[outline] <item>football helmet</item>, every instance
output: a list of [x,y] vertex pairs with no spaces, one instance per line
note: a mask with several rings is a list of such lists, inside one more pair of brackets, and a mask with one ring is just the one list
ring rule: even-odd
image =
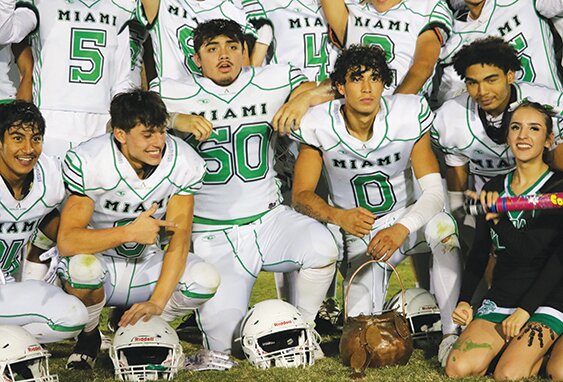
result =
[[309,324],[304,321],[301,314],[295,307],[288,303],[277,299],[273,299],[260,302],[250,309],[242,321],[240,332],[240,339],[243,351],[250,364],[262,369],[273,367],[303,367],[314,364],[316,354],[321,352],[319,344],[320,337]]
[[19,326],[7,325],[0,325],[0,374],[2,382],[29,382],[33,381],[42,382],[59,382],[58,375],[51,375],[49,371],[48,358],[50,355],[29,332]]
[[116,333],[110,349],[109,354],[114,366],[116,379],[127,381],[148,381],[161,379],[172,380],[179,368],[183,366],[184,357],[178,336],[168,323],[158,316],[152,316],[148,321],[140,320],[135,324],[119,328]]
[[[432,335],[437,334],[441,334],[441,328],[440,311],[433,295],[426,290],[421,288],[409,288],[405,290],[406,307],[406,317],[410,327],[413,340],[427,339]],[[402,311],[402,297],[400,291],[389,300],[385,306],[386,311],[394,309],[400,312]]]

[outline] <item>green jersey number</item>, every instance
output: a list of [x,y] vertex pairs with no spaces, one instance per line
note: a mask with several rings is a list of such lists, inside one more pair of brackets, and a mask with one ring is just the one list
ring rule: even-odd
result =
[[520,80],[528,82],[533,82],[536,77],[536,73],[532,63],[532,58],[524,52],[528,46],[528,44],[523,34],[521,32],[508,42],[513,46],[517,53],[522,66],[522,74]]
[[85,83],[94,84],[98,83],[102,76],[104,64],[104,57],[100,48],[106,47],[107,38],[107,31],[102,30],[71,28],[71,46],[70,59],[81,62],[81,65],[71,65],[69,77],[71,83]]
[[193,29],[187,25],[183,25],[177,29],[176,33],[179,46],[182,51],[184,55],[184,64],[187,69],[192,73],[200,74],[201,70],[196,64],[193,58],[196,52],[193,46]]
[[328,33],[323,33],[319,45],[315,34],[312,33],[303,35],[304,40],[305,58],[304,68],[319,68],[316,77],[316,81],[322,81],[330,76],[327,67],[329,63],[328,42]]
[[0,240],[0,271],[6,271],[10,273],[14,272],[19,268],[20,260],[17,256],[19,254],[24,242],[23,238],[11,242],[9,246],[4,240]]
[[233,135],[230,126],[215,127],[212,135],[206,142],[199,142],[192,136],[187,140],[208,163],[207,172],[204,178],[204,184],[225,184],[235,175],[245,182],[251,182],[265,178],[269,169],[268,150],[272,130],[268,123],[242,124]]
[[[121,256],[129,258],[134,258],[140,256],[147,246],[142,244],[132,242],[130,243],[126,243],[119,246],[115,247],[115,251]],[[118,227],[126,225],[131,223],[135,219],[125,219],[114,222],[114,227]]]
[[[385,35],[373,33],[367,33],[362,36],[360,42],[361,45],[375,45],[381,47],[385,53],[387,63],[390,64],[395,58],[395,45],[393,41],[389,37]],[[397,86],[397,73],[395,69],[392,69],[393,75],[393,82],[392,86]]]
[[[396,200],[391,183],[389,181],[389,176],[381,171],[378,171],[374,173],[357,175],[350,180],[353,189],[356,206],[364,208],[375,214],[386,212],[388,212],[394,207]],[[370,195],[374,195],[376,200],[370,199]]]

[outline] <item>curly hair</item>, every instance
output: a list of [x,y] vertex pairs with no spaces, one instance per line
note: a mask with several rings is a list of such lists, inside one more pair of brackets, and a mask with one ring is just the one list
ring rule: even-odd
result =
[[461,78],[465,80],[465,74],[468,67],[476,64],[487,65],[491,65],[499,68],[506,73],[509,71],[516,71],[521,68],[521,64],[513,47],[500,37],[491,36],[486,38],[477,40],[469,44],[463,46],[458,53],[454,56],[453,61],[454,69]]
[[11,129],[30,129],[38,133],[43,136],[45,132],[45,121],[38,108],[33,103],[17,100],[1,104],[0,105],[0,141],[3,142],[5,133]]
[[353,76],[360,75],[370,70],[372,71],[374,77],[382,82],[386,86],[392,85],[393,77],[393,73],[386,61],[386,54],[383,49],[378,46],[373,45],[369,46],[353,45],[342,51],[336,60],[334,69],[330,76],[333,88],[338,84],[344,84],[348,73]]
[[195,52],[199,52],[202,45],[207,42],[218,36],[224,35],[231,39],[240,43],[244,46],[245,37],[240,25],[233,20],[223,19],[213,19],[200,24],[193,30],[194,48]]

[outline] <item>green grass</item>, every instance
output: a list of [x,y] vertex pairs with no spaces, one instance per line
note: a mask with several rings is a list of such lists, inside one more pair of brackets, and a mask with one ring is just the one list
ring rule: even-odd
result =
[[[268,382],[285,381],[349,381],[350,369],[342,365],[338,357],[338,336],[328,336],[323,338],[322,347],[327,357],[316,362],[314,366],[306,369],[280,369],[258,370],[246,362],[241,360],[238,366],[228,371],[180,372],[175,381],[183,382],[188,381],[192,382],[201,381],[205,382],[218,381],[264,381]],[[381,369],[369,369],[363,381],[415,382],[432,381],[454,381],[446,376],[439,366],[435,356],[426,358],[421,350],[416,350],[407,365],[399,367],[389,367]],[[69,371],[64,369],[65,362],[72,349],[73,342],[69,341],[52,345],[47,346],[52,354],[50,363],[52,372],[57,373],[61,382],[100,382],[113,381],[113,368],[107,352],[103,352],[99,357],[94,371]],[[276,297],[272,273],[262,273],[256,283],[251,301],[252,303]],[[414,286],[414,280],[409,262],[404,262],[400,265],[399,270],[406,288]],[[200,348],[199,344],[182,341],[185,353],[192,354]],[[389,290],[389,297],[399,290],[398,284],[393,277]],[[493,381],[493,378],[464,378],[455,381]],[[530,379],[530,381],[541,381],[541,379]],[[101,327],[106,327],[103,321]]]

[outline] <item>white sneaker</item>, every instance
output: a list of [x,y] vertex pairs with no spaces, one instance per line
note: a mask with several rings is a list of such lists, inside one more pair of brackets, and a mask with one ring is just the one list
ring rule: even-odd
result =
[[441,366],[445,368],[447,361],[449,355],[453,347],[457,340],[458,340],[459,336],[455,334],[451,334],[443,338],[439,346],[438,351],[438,361],[440,362]]

